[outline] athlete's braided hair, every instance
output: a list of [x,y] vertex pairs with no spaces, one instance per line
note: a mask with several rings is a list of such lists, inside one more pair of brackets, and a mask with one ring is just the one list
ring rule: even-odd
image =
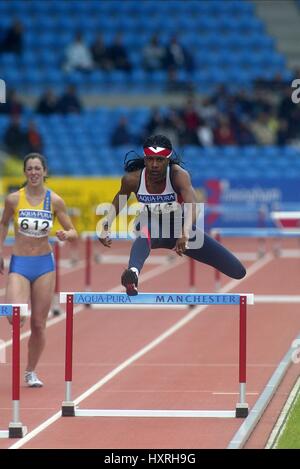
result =
[[[143,169],[145,165],[144,162],[144,156],[139,155],[133,150],[132,150],[125,154],[124,163],[124,170],[127,172],[131,172],[135,171],[139,169]],[[152,136],[148,137],[143,143],[143,148],[150,147],[159,147],[166,148],[171,150],[173,149],[171,141],[164,135],[159,134]],[[182,161],[180,156],[173,150],[173,152],[170,158],[170,165],[175,164],[182,166]]]

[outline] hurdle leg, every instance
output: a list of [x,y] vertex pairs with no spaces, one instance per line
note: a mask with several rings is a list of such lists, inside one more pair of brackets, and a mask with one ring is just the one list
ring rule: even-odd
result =
[[65,399],[62,403],[62,416],[75,416],[75,406],[72,400],[72,371],[73,349],[73,295],[67,295],[66,310],[66,338],[65,361]]
[[9,438],[21,438],[26,435],[27,431],[27,427],[23,426],[20,420],[20,307],[15,306],[13,309],[13,339],[12,362],[12,420],[9,424],[8,434]]
[[189,291],[191,292],[195,292],[195,261],[193,258],[189,257]]
[[[85,257],[86,261],[85,266],[85,291],[87,292],[91,291],[91,282],[92,262],[92,254],[93,248],[92,244],[93,242],[91,237],[87,235],[86,239],[85,250]],[[91,304],[86,304],[86,307],[91,307]]]
[[280,257],[281,253],[281,240],[277,238],[274,238],[273,241],[273,246],[272,246],[275,257]]
[[52,312],[53,316],[58,316],[62,313],[61,312],[59,304],[60,279],[60,248],[59,241],[56,241],[54,245],[55,259],[55,290],[53,304]]
[[92,240],[90,236],[86,236],[85,253],[86,260],[85,267],[85,291],[91,291],[91,268],[92,248]]
[[[221,272],[217,269],[215,269],[215,290],[216,292],[220,291],[221,285]],[[221,242],[221,237],[219,233],[216,233],[215,238],[220,244]]]
[[264,238],[258,238],[258,258],[261,258],[265,256],[266,252],[266,239]]
[[248,413],[248,405],[246,402],[246,332],[247,328],[246,326],[247,300],[247,296],[240,296],[240,309],[239,313],[240,317],[239,328],[239,382],[240,386],[239,401],[236,405],[236,418],[243,418],[247,417]]

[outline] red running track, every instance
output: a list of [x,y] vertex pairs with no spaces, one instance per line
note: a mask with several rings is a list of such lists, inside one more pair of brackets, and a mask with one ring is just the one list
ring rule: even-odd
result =
[[[238,308],[204,307],[191,320],[113,377],[80,403],[80,408],[132,408],[218,410],[234,410],[238,395]],[[243,421],[239,419],[180,419],[77,417],[68,419],[60,417],[29,440],[17,440],[25,448],[225,448]],[[130,357],[167,331],[191,311],[187,310],[96,310],[85,308],[76,313],[74,324],[74,359],[73,394],[76,398],[97,383]],[[248,402],[251,408],[299,330],[300,320],[296,305],[258,304],[248,308],[248,377],[247,382]],[[21,388],[21,419],[31,432],[48,419],[59,412],[64,395],[64,322],[60,316],[47,332],[47,346],[38,369],[39,374],[45,382],[45,387],[40,389]],[[300,268],[299,259],[275,259],[271,254],[262,260],[247,262],[250,273],[243,281],[235,282],[223,276],[222,281],[229,291],[260,294],[296,294]],[[146,280],[141,282],[142,291],[187,291],[188,262],[178,259],[179,265],[164,263],[163,267],[147,265],[145,269]],[[118,282],[123,265],[96,265],[92,290],[104,291],[115,287],[119,290]],[[0,406],[0,428],[5,430],[10,419],[10,365],[1,365]],[[82,289],[83,272],[83,268],[73,271],[63,271],[62,290],[71,291]],[[212,268],[197,264],[197,291],[214,291]],[[269,425],[265,424],[263,435],[253,442],[253,447],[263,447],[279,409],[278,404]],[[25,364],[27,340],[21,342],[21,368],[23,373]],[[1,323],[1,338],[9,338],[9,327],[4,319],[3,329]],[[1,449],[11,446],[16,441],[0,440]],[[234,248],[239,251],[246,249],[240,241]]]

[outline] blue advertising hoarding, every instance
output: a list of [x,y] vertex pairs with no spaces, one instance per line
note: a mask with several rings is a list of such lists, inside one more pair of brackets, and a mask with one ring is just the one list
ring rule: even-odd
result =
[[205,199],[205,227],[206,231],[212,227],[270,227],[275,225],[270,217],[270,212],[274,210],[300,210],[300,179],[262,179],[257,180],[237,179],[218,179],[202,180],[195,178],[192,185],[203,194]]

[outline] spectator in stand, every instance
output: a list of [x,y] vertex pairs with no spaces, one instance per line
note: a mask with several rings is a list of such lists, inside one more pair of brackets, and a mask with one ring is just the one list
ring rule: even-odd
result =
[[198,127],[197,131],[197,135],[199,142],[200,145],[204,147],[208,147],[213,146],[214,142],[214,137],[212,129],[207,125],[204,123]]
[[5,131],[3,139],[6,147],[7,152],[11,154],[20,158],[26,153],[27,149],[28,142],[26,134],[21,127],[19,117],[16,115],[11,117],[11,121],[9,125]]
[[254,145],[258,144],[257,143],[253,134],[251,130],[249,121],[248,119],[244,117],[239,123],[239,124],[236,129],[236,134],[237,144],[241,146]]
[[279,121],[279,125],[277,133],[276,145],[283,146],[287,144],[289,139],[289,133],[288,124],[286,120],[284,119],[280,119]]
[[40,98],[40,99],[37,105],[36,112],[40,114],[47,115],[49,115],[57,112],[58,110],[58,100],[56,96],[53,91],[53,90],[49,89],[45,91],[45,92]]
[[58,112],[63,113],[61,114],[76,113],[80,113],[82,108],[80,101],[76,93],[76,89],[74,85],[69,85],[66,90],[65,92],[61,97],[58,102]]
[[221,115],[219,119],[219,123],[217,127],[214,132],[214,143],[217,145],[234,145],[237,143],[232,127],[228,118],[224,116]]
[[38,130],[34,121],[30,121],[28,127],[27,135],[28,145],[28,152],[31,153],[38,153],[42,152],[43,146],[42,138]]
[[270,125],[270,117],[268,113],[264,112],[260,112],[256,119],[251,124],[251,129],[254,135],[258,145],[274,145],[276,140],[276,134],[273,129]]
[[182,111],[182,118],[185,128],[184,144],[189,145],[198,145],[200,144],[197,133],[199,126],[203,125],[203,119],[199,115],[196,109],[195,103],[192,97],[187,101],[185,106]]
[[0,107],[0,113],[5,114],[7,114],[13,116],[19,116],[22,114],[23,110],[23,105],[15,90],[12,89],[7,91],[6,103],[1,104]]
[[91,47],[91,52],[95,67],[96,67],[103,70],[110,70],[111,68],[111,64],[108,57],[108,50],[103,40],[102,34],[98,34],[94,42]]
[[94,66],[92,57],[91,53],[89,49],[83,40],[81,33],[78,32],[75,37],[74,41],[67,47],[66,52],[66,61],[64,65],[64,69],[66,72],[70,72],[74,70],[80,70],[78,71],[88,72],[92,70]]
[[284,90],[279,101],[278,108],[278,114],[279,118],[286,119],[288,120],[288,123],[292,117],[293,112],[295,108],[295,102],[294,104],[291,98],[292,89],[291,86],[287,86]]
[[164,66],[166,70],[175,69],[184,69],[190,72],[193,71],[194,67],[193,59],[185,48],[180,43],[176,35],[174,35],[171,39],[169,43],[166,48],[166,52],[164,62]]
[[161,112],[159,108],[154,108],[151,113],[150,118],[148,122],[145,127],[145,134],[148,135],[159,133],[155,131],[158,128],[163,127],[164,123],[164,117]]
[[286,86],[290,86],[290,85],[282,76],[280,72],[275,74],[272,78],[268,79],[264,78],[259,78],[255,80],[255,88],[260,90],[269,92],[271,90],[272,92],[277,94],[277,93],[281,94],[284,90]]
[[163,67],[164,62],[166,53],[166,49],[160,42],[158,35],[154,34],[151,38],[149,43],[145,46],[142,52],[143,60],[143,65],[146,71],[150,71],[161,70]]
[[114,130],[111,136],[111,146],[114,147],[130,144],[134,143],[134,139],[128,127],[128,122],[127,117],[124,116],[120,117],[120,118],[116,128]]
[[159,109],[155,108],[153,110],[149,120],[145,127],[145,131],[144,135],[155,134],[160,134],[162,131],[168,138],[172,138],[173,142],[178,146],[182,144],[185,128],[181,118],[179,114],[175,108],[171,108],[165,116]]
[[21,55],[23,48],[23,28],[22,23],[17,19],[12,25],[12,26],[8,28],[4,35],[4,36],[0,45],[0,51],[4,52],[13,53],[17,55]]
[[125,46],[123,45],[123,41],[121,33],[117,33],[114,38],[113,42],[109,48],[107,52],[108,60],[110,62],[112,69],[120,70],[126,72],[131,72],[132,66],[128,58],[128,55]]

